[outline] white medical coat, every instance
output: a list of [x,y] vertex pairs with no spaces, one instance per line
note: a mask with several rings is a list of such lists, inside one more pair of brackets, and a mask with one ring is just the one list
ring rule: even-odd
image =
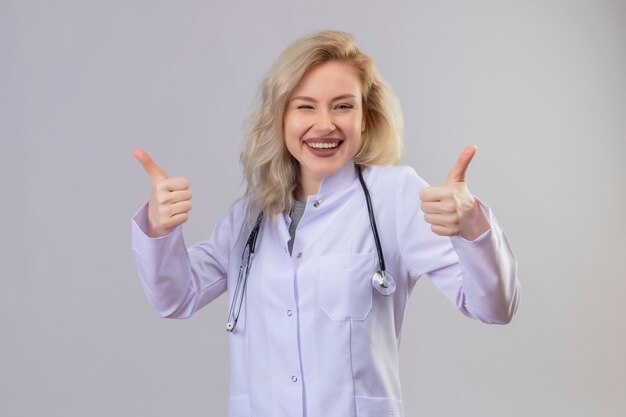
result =
[[[474,241],[435,235],[423,218],[420,208],[419,190],[428,185],[409,167],[367,167],[363,174],[370,192],[387,269],[396,280],[397,288],[393,296],[383,296],[373,289],[371,279],[379,264],[364,194],[352,163],[323,180],[317,195],[310,196],[296,234],[292,255],[287,251],[289,219],[287,215],[264,220],[251,267],[244,303],[235,331],[229,335],[231,356],[230,417],[298,417],[403,416],[398,357],[399,344],[406,302],[418,278],[427,274],[439,290],[466,315],[490,323],[507,323],[518,305],[520,289],[516,274],[516,262],[503,233],[489,209],[480,203],[492,228]],[[209,238],[187,249],[179,226],[167,236],[152,239],[146,236],[147,212],[145,205],[133,219],[133,247],[138,272],[148,298],[158,314],[164,317],[186,318],[230,288],[229,302],[236,285],[243,250],[252,225],[244,223],[245,201],[237,203],[217,225]]]

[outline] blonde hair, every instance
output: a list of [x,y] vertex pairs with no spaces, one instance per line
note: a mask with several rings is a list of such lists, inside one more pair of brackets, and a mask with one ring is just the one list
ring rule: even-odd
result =
[[400,107],[396,96],[378,74],[372,59],[359,49],[351,35],[343,32],[323,31],[296,40],[283,51],[260,86],[258,103],[252,114],[241,157],[247,189],[244,196],[249,203],[246,217],[250,218],[253,212],[261,211],[272,217],[293,206],[294,192],[299,182],[299,163],[288,151],[285,144],[283,126],[285,110],[292,93],[306,74],[314,67],[330,61],[335,61],[350,65],[356,69],[361,82],[365,130],[362,135],[361,146],[353,159],[355,163],[366,165],[396,165],[399,161],[403,146],[403,122]]

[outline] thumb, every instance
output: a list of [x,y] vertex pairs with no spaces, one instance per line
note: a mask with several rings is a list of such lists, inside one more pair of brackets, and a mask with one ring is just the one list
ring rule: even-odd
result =
[[466,172],[468,167],[478,148],[476,145],[472,145],[465,148],[461,153],[456,163],[452,169],[449,173],[446,182],[445,186],[451,185],[455,183],[461,182],[465,182]]
[[151,181],[153,182],[157,180],[164,179],[168,178],[166,173],[156,164],[146,152],[141,149],[137,148],[133,152],[135,157],[143,167],[150,178]]

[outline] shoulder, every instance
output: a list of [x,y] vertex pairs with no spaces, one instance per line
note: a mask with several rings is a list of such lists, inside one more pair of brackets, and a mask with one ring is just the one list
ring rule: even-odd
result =
[[246,209],[248,204],[246,199],[238,199],[233,203],[225,214],[218,220],[213,229],[213,238],[219,240],[222,244],[232,248],[239,239],[246,224]]
[[371,165],[366,168],[365,176],[369,184],[373,187],[380,187],[391,190],[396,190],[404,188],[415,189],[419,190],[429,185],[424,179],[420,177],[412,167],[408,166],[387,166]]
[[243,198],[239,198],[232,204],[229,210],[227,215],[232,222],[241,224],[244,222],[247,209],[248,203],[247,199]]

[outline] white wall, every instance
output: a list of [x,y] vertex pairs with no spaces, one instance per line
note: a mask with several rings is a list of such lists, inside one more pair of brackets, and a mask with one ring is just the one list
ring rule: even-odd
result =
[[326,27],[349,31],[373,58],[402,101],[406,122],[406,162],[432,183],[442,182],[461,148],[475,142],[480,148],[468,175],[470,189],[493,207],[518,257],[524,296],[517,316],[509,326],[487,326],[462,317],[426,280],[418,284],[410,302],[401,343],[406,416],[589,416],[622,417],[626,369],[626,287],[624,269],[626,194],[626,1],[503,1],[475,0],[379,2],[356,0],[303,2],[183,1],[0,1],[0,341],[0,416],[226,416],[228,379],[225,299],[221,298],[188,321],[168,321],[154,316],[136,278],[130,248],[130,217],[149,195],[148,180],[130,153],[135,146],[145,147],[170,174],[188,176],[194,187],[194,211],[184,231],[189,244],[204,238],[242,189],[238,157],[243,131],[259,82],[282,48],[299,36]]

